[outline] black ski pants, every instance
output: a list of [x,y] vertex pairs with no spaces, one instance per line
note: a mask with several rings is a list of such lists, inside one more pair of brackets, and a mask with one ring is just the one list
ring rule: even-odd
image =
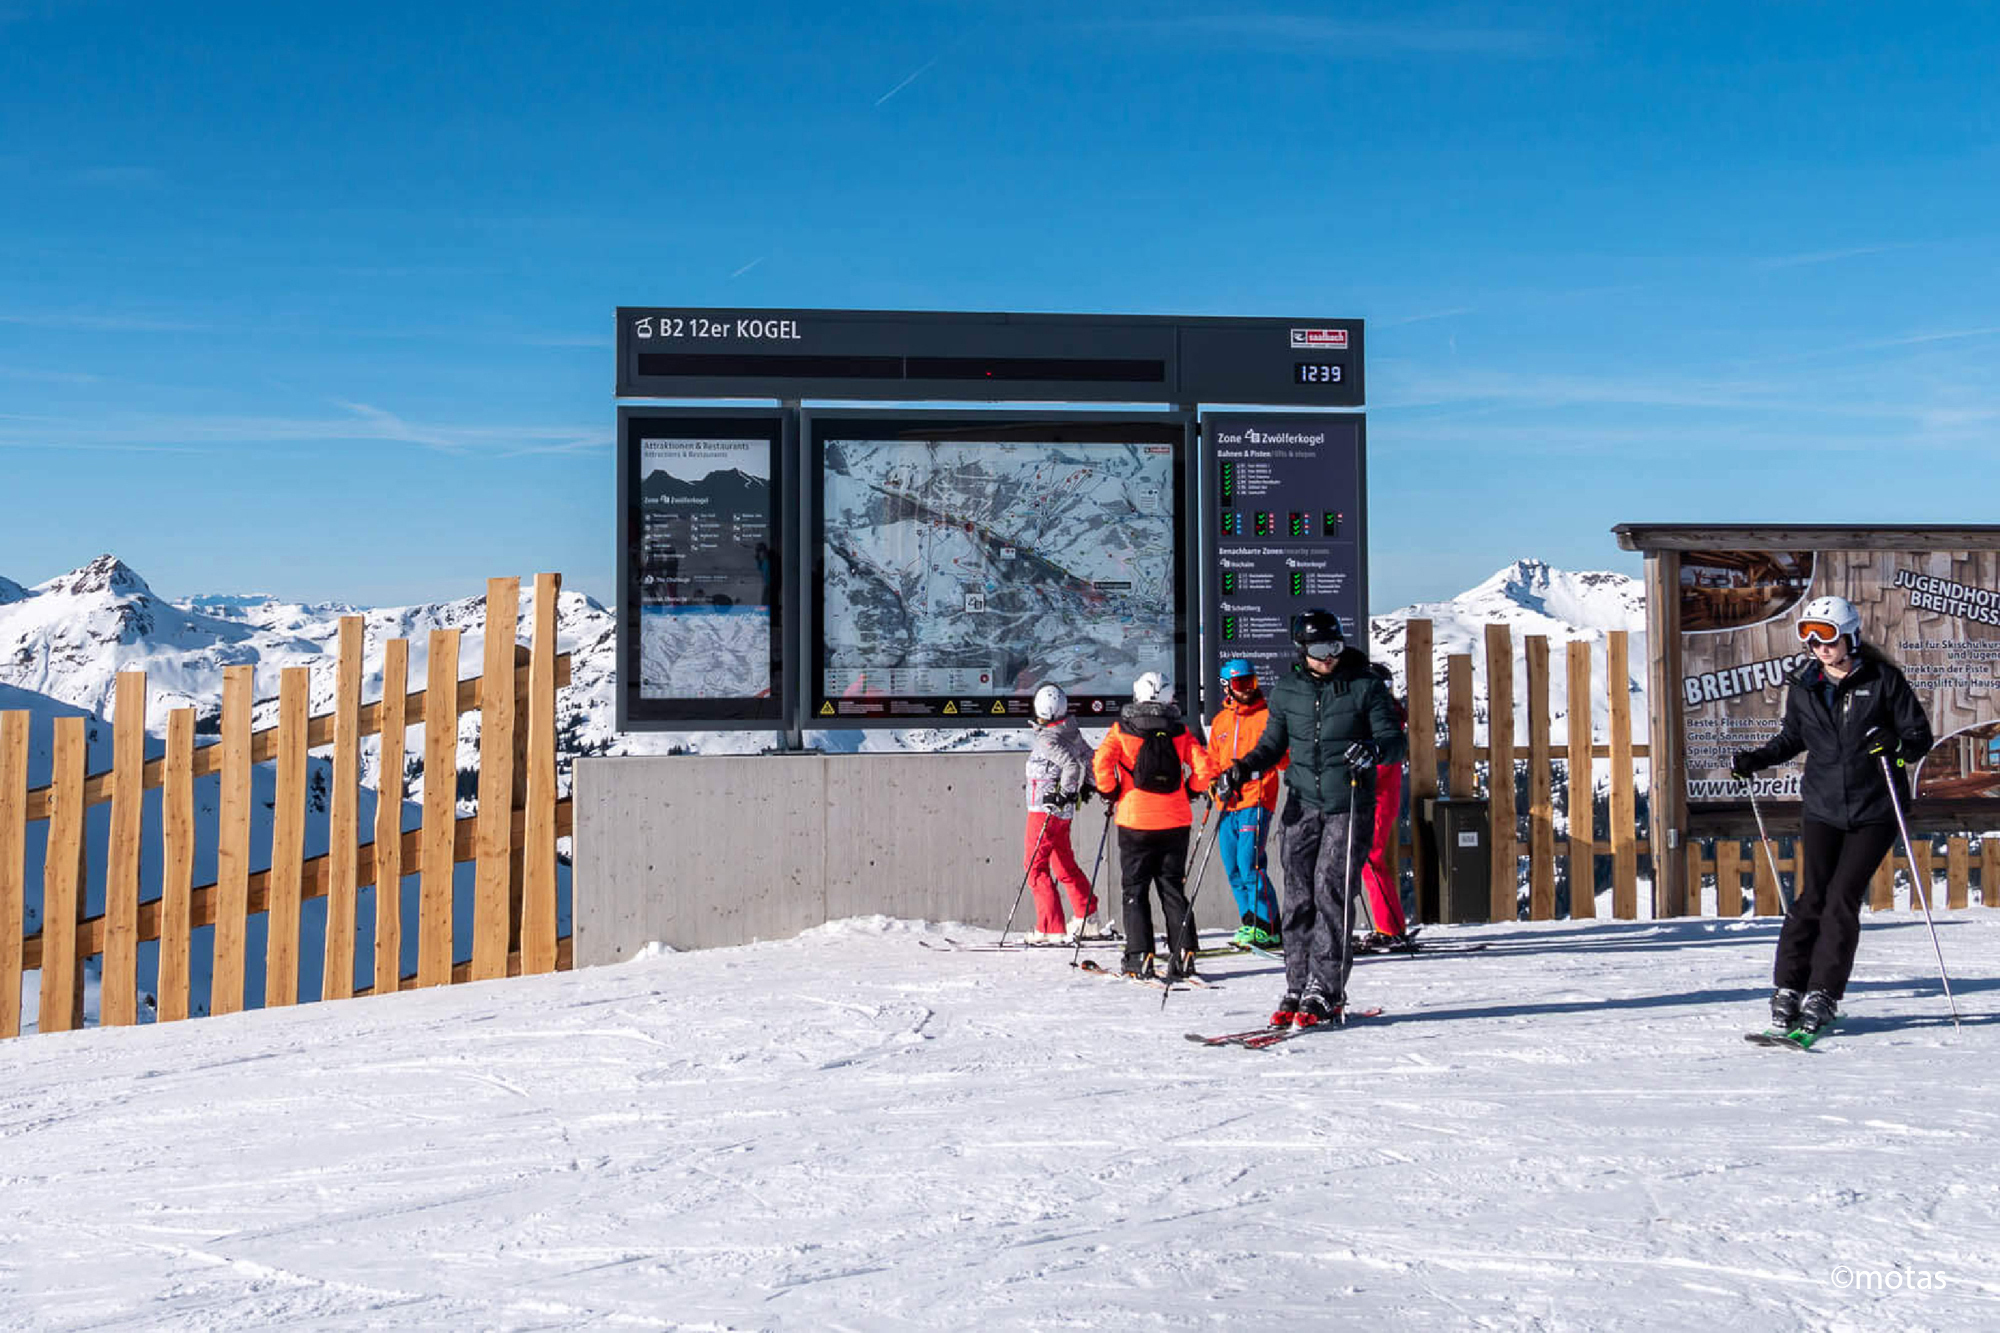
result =
[[1157,886],[1168,945],[1169,971],[1177,972],[1179,960],[1197,948],[1196,931],[1189,917],[1185,881],[1190,829],[1186,826],[1161,829],[1133,829],[1120,826],[1117,833],[1121,872],[1125,944],[1123,961],[1127,970],[1137,970],[1153,951],[1155,938],[1151,904],[1151,891]]
[[1373,830],[1373,805],[1366,792],[1355,791],[1356,803],[1346,812],[1328,813],[1307,805],[1288,790],[1280,821],[1284,881],[1281,906],[1287,992],[1301,994],[1310,982],[1343,1003],[1353,955],[1342,947],[1351,928],[1353,898],[1361,888]]
[[1774,984],[1781,988],[1826,991],[1837,1000],[1844,994],[1859,941],[1861,905],[1875,871],[1898,836],[1894,823],[1870,823],[1848,831],[1807,818],[1803,822],[1801,847],[1805,865],[1799,877],[1799,891],[1781,929],[1774,968]]

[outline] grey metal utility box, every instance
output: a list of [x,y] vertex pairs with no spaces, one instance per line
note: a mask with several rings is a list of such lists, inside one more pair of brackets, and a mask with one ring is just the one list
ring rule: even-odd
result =
[[1425,821],[1431,832],[1437,888],[1429,901],[1437,913],[1437,919],[1450,924],[1481,923],[1489,921],[1491,859],[1489,802],[1483,798],[1433,798],[1425,801]]

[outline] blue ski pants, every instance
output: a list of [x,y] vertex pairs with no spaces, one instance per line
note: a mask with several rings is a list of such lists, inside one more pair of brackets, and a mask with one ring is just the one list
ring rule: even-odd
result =
[[1267,871],[1266,841],[1271,821],[1270,812],[1259,803],[1246,808],[1227,812],[1221,819],[1216,836],[1225,872],[1237,907],[1239,920],[1245,916],[1253,917],[1268,929],[1278,925],[1278,907],[1275,891]]

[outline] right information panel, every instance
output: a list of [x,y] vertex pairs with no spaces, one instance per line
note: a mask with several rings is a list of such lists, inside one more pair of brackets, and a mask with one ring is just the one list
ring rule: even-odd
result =
[[1216,562],[1208,585],[1209,638],[1218,660],[1204,663],[1204,677],[1213,684],[1220,660],[1242,657],[1267,681],[1281,678],[1295,658],[1289,623],[1293,613],[1316,607],[1337,612],[1355,646],[1367,651],[1364,420],[1358,415],[1215,414],[1204,415],[1204,464],[1215,535]]
[[[1729,773],[1733,754],[1775,736],[1782,718],[1788,673],[1807,659],[1794,627],[1799,607],[1816,595],[1842,595],[1860,609],[1863,636],[1897,662],[1922,700],[1938,740],[1915,774],[1918,800],[1955,804],[2000,799],[2000,559],[2000,551],[1821,551],[1717,550],[1683,552],[1680,565],[1681,683],[1688,800],[1692,808],[1741,802],[1749,789]],[[1757,796],[1796,801],[1802,769],[1798,760],[1757,775]]]

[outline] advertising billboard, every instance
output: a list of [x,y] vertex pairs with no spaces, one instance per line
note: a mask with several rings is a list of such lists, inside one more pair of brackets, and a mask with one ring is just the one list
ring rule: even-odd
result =
[[1034,689],[1045,681],[1063,686],[1081,718],[1114,716],[1138,674],[1155,669],[1182,681],[1191,665],[1186,477],[1191,418],[1179,413],[1095,414],[897,413],[817,411],[804,414],[814,577],[807,601],[813,657],[807,687],[807,725],[974,725],[1027,721]]
[[[1783,713],[1787,674],[1808,659],[1794,629],[1798,608],[1813,597],[1830,594],[1848,598],[1860,611],[1864,636],[1900,666],[1928,713],[1937,742],[1915,771],[1916,800],[1941,812],[2000,798],[2000,551],[1885,549],[1771,550],[1682,550],[1679,562],[1680,692],[1689,809],[1743,800],[1745,789],[1728,771],[1734,752],[1760,744],[1776,733]],[[1756,777],[1759,799],[1797,800],[1803,757]]]

